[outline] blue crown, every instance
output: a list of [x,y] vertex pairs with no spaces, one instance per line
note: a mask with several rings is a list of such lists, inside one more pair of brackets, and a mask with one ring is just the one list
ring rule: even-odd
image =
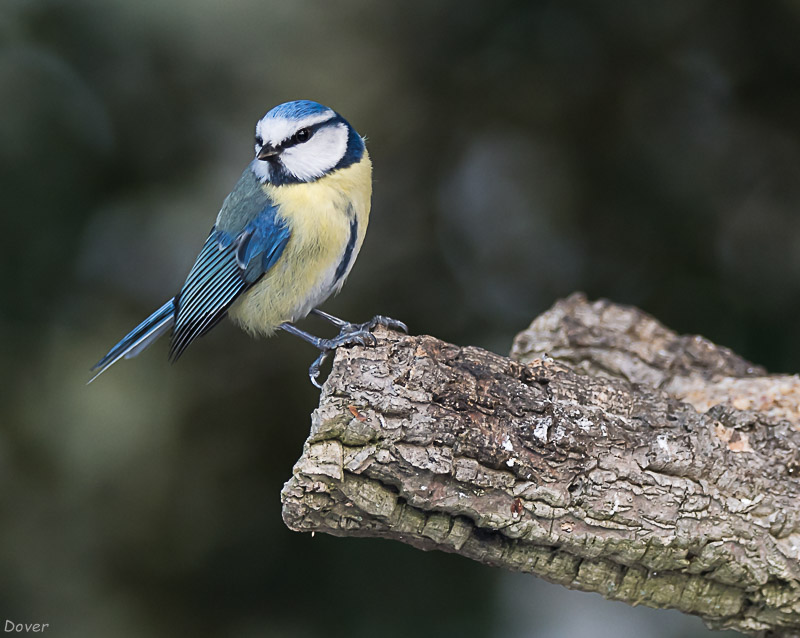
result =
[[298,100],[281,104],[271,109],[265,116],[267,118],[282,118],[299,120],[309,116],[318,114],[332,110],[327,107],[316,102],[308,100]]

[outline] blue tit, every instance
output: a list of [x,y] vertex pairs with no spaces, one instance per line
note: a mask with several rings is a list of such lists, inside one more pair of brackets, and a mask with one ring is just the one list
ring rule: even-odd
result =
[[[403,323],[379,315],[364,324],[352,324],[316,309],[332,294],[339,291],[352,268],[364,240],[370,213],[372,166],[363,139],[343,117],[331,109],[315,102],[303,100],[284,103],[272,109],[256,124],[255,156],[223,203],[215,223],[179,294],[172,298],[128,334],[93,367],[98,376],[119,359],[134,357],[171,329],[170,359],[176,361],[193,341],[206,333],[227,315],[248,332],[268,336],[280,329],[306,340],[321,351],[308,371],[313,383],[319,387],[317,379],[322,363],[329,352],[342,345],[376,343],[371,331],[379,324],[405,331]],[[313,312],[340,328],[339,336],[328,340],[309,334],[293,324]]]

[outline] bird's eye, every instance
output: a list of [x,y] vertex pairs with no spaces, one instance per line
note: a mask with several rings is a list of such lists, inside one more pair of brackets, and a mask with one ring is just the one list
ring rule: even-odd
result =
[[255,139],[257,145],[259,146],[263,146],[263,138],[259,135],[257,135]]
[[309,128],[303,128],[295,133],[294,138],[297,142],[301,143],[306,141],[311,137],[311,132]]

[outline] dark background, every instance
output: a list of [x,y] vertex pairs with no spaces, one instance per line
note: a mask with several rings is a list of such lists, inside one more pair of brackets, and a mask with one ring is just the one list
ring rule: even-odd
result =
[[[0,621],[48,622],[50,636],[409,637],[681,636],[704,633],[700,621],[672,612],[633,609],[442,554],[422,553],[396,543],[294,534],[280,522],[279,491],[300,451],[318,395],[305,376],[314,349],[287,335],[255,342],[226,322],[191,348],[177,366],[167,364],[165,341],[86,387],[90,367],[111,345],[179,288],[227,193],[252,155],[253,125],[275,103],[310,98],[338,109],[367,139],[375,166],[373,217],[365,245],[344,292],[324,308],[357,322],[381,312],[407,321],[412,331],[507,353],[514,334],[557,299],[575,290],[638,305],[681,332],[700,333],[779,373],[800,370],[800,3],[793,1],[428,2],[198,1],[3,0],[0,4],[0,193],[2,200],[2,402],[0,406]],[[303,327],[322,332],[325,327],[309,319]]]

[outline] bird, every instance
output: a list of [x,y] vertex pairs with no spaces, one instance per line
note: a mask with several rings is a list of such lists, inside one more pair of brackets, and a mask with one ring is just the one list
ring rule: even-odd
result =
[[[364,240],[371,208],[372,165],[364,140],[338,112],[311,100],[295,100],[273,107],[256,123],[254,156],[223,203],[214,224],[179,293],[166,302],[116,344],[92,368],[93,380],[122,358],[133,358],[170,330],[169,359],[175,363],[190,345],[228,316],[251,335],[270,336],[280,329],[306,341],[321,351],[308,370],[311,382],[319,388],[320,367],[332,350],[345,345],[374,345],[377,341],[372,331],[379,325],[407,332],[406,324],[379,314],[366,323],[350,323],[320,310],[318,306],[341,289],[352,268]],[[330,339],[317,337],[297,327],[294,323],[312,313],[340,328],[338,336]]]

